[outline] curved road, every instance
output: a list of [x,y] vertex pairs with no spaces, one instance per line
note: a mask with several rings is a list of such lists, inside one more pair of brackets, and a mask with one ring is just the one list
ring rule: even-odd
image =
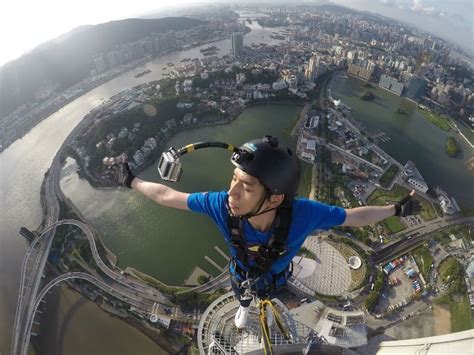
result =
[[82,279],[88,281],[121,300],[126,302],[141,310],[143,314],[147,314],[153,305],[153,302],[145,302],[136,297],[132,296],[128,293],[123,293],[122,290],[113,288],[102,280],[83,272],[70,272],[57,277],[48,283],[41,291],[36,298],[32,308],[33,312],[28,315],[27,322],[26,336],[22,340],[20,345],[19,352],[22,355],[27,355],[34,315],[39,305],[43,298],[50,289],[63,281],[70,279]]
[[[19,298],[17,305],[17,310],[13,333],[13,341],[12,354],[19,354],[18,343],[24,344],[25,340],[30,338],[31,323],[36,309],[33,306],[39,298],[35,297],[38,289],[32,290],[32,285],[28,282],[32,279],[26,280],[28,284],[24,286],[26,277],[26,269],[29,259],[33,252],[37,250],[37,246],[42,247],[47,246],[48,253],[44,250],[37,253],[41,256],[34,260],[43,259],[46,261],[52,240],[51,234],[58,226],[65,225],[74,225],[80,228],[85,234],[89,242],[94,260],[102,271],[115,282],[125,286],[125,288],[134,291],[129,291],[141,296],[147,301],[150,310],[155,302],[169,305],[170,301],[157,290],[150,286],[144,285],[133,280],[129,280],[119,272],[109,269],[100,257],[95,242],[93,233],[85,223],[75,220],[68,220],[58,221],[49,226],[37,237],[33,240],[28,249],[23,262],[22,268]],[[37,276],[34,284],[39,286],[44,265],[41,268],[39,263],[35,262],[33,268],[37,271],[32,273]]]

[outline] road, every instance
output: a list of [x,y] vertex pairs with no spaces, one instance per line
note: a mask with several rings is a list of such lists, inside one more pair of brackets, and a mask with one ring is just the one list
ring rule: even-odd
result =
[[[412,249],[425,240],[431,238],[431,233],[432,233],[440,229],[451,225],[466,224],[474,225],[474,217],[467,217],[465,218],[460,218],[449,220],[437,220],[427,222],[421,226],[414,227],[399,233],[398,236],[404,235],[405,237],[388,244],[382,249],[375,252],[371,255],[375,263],[385,263]],[[417,233],[420,235],[413,235]]]

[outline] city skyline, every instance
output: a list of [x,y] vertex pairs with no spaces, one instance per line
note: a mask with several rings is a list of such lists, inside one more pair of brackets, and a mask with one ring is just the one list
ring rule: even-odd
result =
[[[112,6],[108,3],[81,3],[82,6],[66,5],[56,0],[49,0],[39,3],[26,4],[23,2],[17,2],[3,5],[3,10],[0,16],[0,39],[3,45],[0,57],[0,68],[9,62],[15,60],[33,50],[40,45],[61,36],[78,27],[92,25],[134,17],[140,17],[199,3],[239,3],[234,1],[219,1],[177,0],[171,5],[153,5],[143,0],[136,1],[132,4],[124,3],[116,3]],[[472,54],[474,49],[472,43],[473,27],[469,17],[465,18],[465,14],[472,13],[472,5],[471,1],[459,0],[448,5],[436,0],[425,1],[417,0],[390,0],[366,1],[335,0],[327,2],[314,1],[315,4],[331,3],[361,11],[367,11],[391,18],[412,25],[453,42]],[[284,0],[276,3],[285,4]],[[24,12],[26,6],[30,11]],[[88,11],[91,7],[95,11]],[[36,31],[31,31],[32,26]]]

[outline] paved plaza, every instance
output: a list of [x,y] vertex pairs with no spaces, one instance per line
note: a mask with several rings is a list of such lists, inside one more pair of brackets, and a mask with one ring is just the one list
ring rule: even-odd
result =
[[304,247],[316,255],[315,261],[308,257],[304,258],[298,257],[294,259],[294,278],[300,283],[315,292],[326,295],[340,295],[345,293],[349,290],[351,283],[351,272],[347,261],[335,247],[313,236],[306,239]]

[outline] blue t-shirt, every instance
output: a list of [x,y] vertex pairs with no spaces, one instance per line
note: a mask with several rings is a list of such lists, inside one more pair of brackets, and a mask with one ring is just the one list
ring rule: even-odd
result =
[[[344,223],[346,216],[345,210],[342,208],[325,204],[311,200],[302,198],[300,199],[295,199],[293,205],[292,219],[286,245],[287,252],[274,262],[271,269],[271,274],[276,274],[285,270],[302,245],[307,236],[316,229],[329,229],[334,226],[340,225]],[[231,236],[227,225],[228,215],[226,204],[228,197],[227,191],[213,192],[194,193],[189,195],[187,202],[189,209],[193,211],[207,214],[216,224],[223,235],[227,243],[231,243]],[[244,220],[244,230],[246,246],[249,247],[255,245],[266,245],[273,234],[272,228],[267,232],[261,232],[253,228],[247,220]],[[229,248],[232,257],[236,259],[236,253],[233,248]],[[243,266],[238,262],[242,268],[247,269],[248,266]]]

